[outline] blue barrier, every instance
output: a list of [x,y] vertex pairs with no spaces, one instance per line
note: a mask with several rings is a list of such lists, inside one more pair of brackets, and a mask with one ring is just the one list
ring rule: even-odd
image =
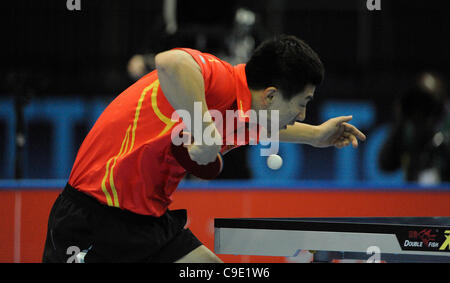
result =
[[15,148],[14,144],[15,130],[15,123],[14,104],[12,99],[2,99],[0,102],[0,119],[5,122],[6,126],[6,134],[4,137],[6,145],[4,149],[4,164],[2,172],[0,172],[0,176],[8,177],[12,177],[14,173],[14,168],[13,163],[14,165]]
[[[68,176],[73,162],[72,153],[75,146],[73,143],[74,139],[74,127],[77,122],[86,123],[91,127],[95,122],[107,105],[107,102],[100,100],[84,101],[80,99],[45,99],[41,100],[34,100],[24,108],[24,119],[27,126],[33,121],[44,121],[50,124],[52,129],[52,151],[50,155],[51,160],[47,166],[50,166],[51,178],[64,178]],[[0,119],[4,121],[7,126],[5,163],[3,172],[0,172],[2,178],[12,178],[14,173],[14,158],[15,154],[14,131],[15,126],[14,103],[13,99],[4,99],[0,101]],[[27,160],[31,164],[42,164],[42,160]]]
[[[322,122],[335,117],[341,116],[354,115],[351,123],[360,129],[366,129],[373,125],[375,121],[375,110],[371,103],[365,102],[350,102],[330,101],[321,106],[320,115]],[[336,165],[334,169],[335,174],[335,178],[344,181],[358,180],[358,160],[357,151],[351,147],[347,147],[340,150],[336,151]]]
[[[293,144],[280,144],[280,153],[284,160],[283,167],[277,171],[273,171],[267,168],[265,157],[261,157],[259,153],[261,146],[252,146],[249,150],[247,163],[251,171],[252,178],[258,180],[285,180],[289,179],[306,180],[319,179],[329,181],[349,182],[356,181],[374,181],[386,184],[403,184],[403,174],[399,171],[392,174],[386,174],[377,167],[377,157],[382,144],[388,133],[389,125],[376,125],[376,112],[372,103],[368,101],[328,101],[319,107],[319,118],[323,121],[336,116],[353,114],[352,124],[365,131],[370,138],[357,149],[349,147],[339,150],[332,149],[314,151],[308,146]],[[34,100],[24,108],[25,121],[28,125],[33,121],[44,121],[52,126],[51,149],[48,160],[28,160],[28,164],[37,164],[50,167],[50,176],[38,176],[38,178],[50,178],[63,179],[68,177],[73,161],[73,154],[77,149],[74,143],[74,126],[78,123],[85,123],[90,129],[109,102],[98,99],[92,100],[73,99],[48,99]],[[6,126],[5,146],[0,174],[1,179],[13,178],[14,158],[15,154],[14,139],[14,130],[15,120],[13,99],[0,99],[0,119]],[[368,133],[367,129],[372,129]],[[327,156],[322,156],[326,152]]]

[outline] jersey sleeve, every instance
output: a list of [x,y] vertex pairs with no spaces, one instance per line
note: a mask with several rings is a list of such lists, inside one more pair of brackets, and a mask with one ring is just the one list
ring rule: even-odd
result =
[[209,106],[214,108],[223,106],[224,105],[235,99],[235,77],[233,71],[233,67],[228,63],[210,54],[201,52],[197,50],[186,48],[175,48],[184,51],[190,54],[200,67],[201,69],[204,80],[205,92],[205,97]]

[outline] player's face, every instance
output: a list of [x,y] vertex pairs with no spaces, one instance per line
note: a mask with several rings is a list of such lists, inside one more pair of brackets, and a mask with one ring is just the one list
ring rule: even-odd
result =
[[290,99],[284,99],[280,92],[279,93],[277,89],[278,94],[273,96],[272,102],[268,108],[271,110],[279,110],[279,129],[282,130],[287,128],[287,126],[292,125],[296,122],[300,122],[304,120],[306,116],[306,108],[309,101],[313,99],[315,88],[315,86],[311,85],[307,85],[303,91],[295,95]]

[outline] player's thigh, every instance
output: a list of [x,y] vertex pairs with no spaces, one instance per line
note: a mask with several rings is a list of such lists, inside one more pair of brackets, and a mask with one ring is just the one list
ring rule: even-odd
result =
[[192,251],[188,254],[176,261],[176,263],[223,263],[220,259],[219,257],[218,257],[206,247],[203,244]]

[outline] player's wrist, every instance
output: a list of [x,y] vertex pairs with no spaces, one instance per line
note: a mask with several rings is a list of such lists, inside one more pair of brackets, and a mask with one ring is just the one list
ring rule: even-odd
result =
[[320,124],[319,126],[302,123],[297,123],[299,127],[300,138],[300,142],[304,144],[307,144],[312,146],[316,146],[319,144],[321,132],[323,131]]
[[320,147],[324,146],[321,144],[322,135],[325,130],[323,125],[309,125],[309,134],[307,138],[305,143],[312,146],[316,147]]

